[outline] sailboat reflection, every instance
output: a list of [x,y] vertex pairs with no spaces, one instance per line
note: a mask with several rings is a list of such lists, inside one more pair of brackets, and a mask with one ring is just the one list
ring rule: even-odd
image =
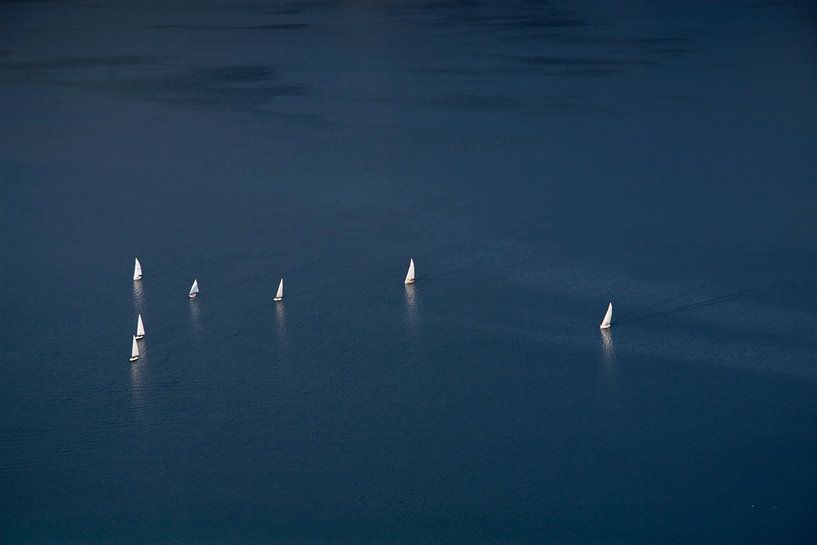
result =
[[601,329],[601,353],[602,359],[601,372],[602,374],[601,379],[603,386],[605,397],[609,403],[616,404],[619,402],[618,389],[617,383],[618,367],[615,363],[616,353],[613,338],[610,329]]
[[144,340],[139,340],[139,351],[140,355],[139,359],[130,364],[130,377],[131,399],[135,406],[139,407],[142,403],[142,398],[144,375],[146,367],[149,361],[149,353],[147,345]]
[[415,326],[418,318],[417,289],[416,284],[404,284],[405,292],[405,304],[409,325]]
[[134,281],[132,285],[132,296],[134,307],[134,309],[137,313],[143,311],[144,300],[144,296],[143,289],[141,281]]
[[601,329],[602,345],[602,354],[605,360],[611,363],[616,357],[614,344],[612,334],[609,329]]
[[193,332],[197,333],[201,331],[200,310],[199,306],[199,302],[195,299],[191,299],[189,303],[189,312],[191,324]]
[[279,301],[279,302],[275,304],[275,317],[276,321],[277,331],[278,338],[281,343],[285,343],[286,339],[286,322],[285,305],[283,301]]
[[131,386],[132,392],[136,389],[142,388],[141,387],[142,376],[141,378],[142,365],[144,358],[130,365],[130,372]]

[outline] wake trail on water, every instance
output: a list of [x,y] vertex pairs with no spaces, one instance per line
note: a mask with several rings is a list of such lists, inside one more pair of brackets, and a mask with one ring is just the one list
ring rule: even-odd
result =
[[642,313],[634,316],[614,320],[615,324],[621,324],[637,322],[661,316],[677,314],[682,312],[704,308],[739,299],[752,294],[760,293],[781,287],[793,285],[799,278],[794,277],[789,279],[742,290],[703,300],[659,311]]

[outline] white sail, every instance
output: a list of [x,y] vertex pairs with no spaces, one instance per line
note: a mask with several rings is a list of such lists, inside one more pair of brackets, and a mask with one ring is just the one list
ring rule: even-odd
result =
[[137,339],[142,339],[145,335],[145,331],[143,321],[141,315],[139,313],[138,318],[136,336]]
[[410,284],[414,283],[415,279],[415,266],[412,258],[410,261],[409,267],[407,273],[404,284]]
[[600,325],[600,328],[603,329],[609,328],[611,326],[611,322],[613,310],[612,303],[609,303],[606,313],[602,322]]
[[142,276],[142,270],[141,265],[138,259],[139,258],[135,258],[135,263],[134,267],[133,280],[140,280]]
[[284,282],[283,278],[281,278],[274,300],[279,301],[283,299],[284,293]]
[[132,352],[131,356],[130,361],[135,361],[139,356],[139,351],[137,341],[135,336],[133,337],[132,346]]
[[199,292],[199,287],[197,281],[197,279],[194,279],[194,281],[192,285],[190,290],[189,295],[192,298],[196,296]]

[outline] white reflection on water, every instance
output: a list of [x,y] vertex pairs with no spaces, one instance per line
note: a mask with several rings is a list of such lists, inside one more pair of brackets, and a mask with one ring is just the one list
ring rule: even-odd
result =
[[285,306],[283,301],[274,303],[275,311],[276,326],[278,338],[280,343],[285,344],[286,342],[286,319]]
[[197,299],[189,299],[189,313],[192,329],[194,333],[199,333],[202,328],[201,323],[200,310],[199,303]]
[[142,284],[142,280],[133,280],[132,297],[133,301],[134,309],[137,313],[142,311],[144,303],[144,296]]
[[617,367],[615,364],[616,353],[612,334],[610,329],[601,329],[601,336],[602,373],[603,388],[610,402],[615,404],[618,396],[617,379]]
[[417,320],[418,320],[417,299],[418,294],[416,290],[417,289],[414,284],[404,284],[405,290],[405,304],[408,321],[412,327],[416,326]]
[[612,362],[615,358],[615,349],[612,334],[609,328],[600,330],[602,339],[602,352],[604,359],[608,362]]
[[141,406],[142,402],[142,395],[145,370],[148,363],[149,355],[147,344],[144,338],[137,341],[139,349],[139,360],[130,363],[130,379],[131,399],[135,407]]

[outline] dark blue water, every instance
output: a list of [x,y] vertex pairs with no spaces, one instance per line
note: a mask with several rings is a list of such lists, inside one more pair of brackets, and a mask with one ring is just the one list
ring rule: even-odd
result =
[[[390,544],[815,543],[817,531],[817,10],[804,3],[556,2],[208,2],[2,2],[0,18],[0,543],[136,544],[365,543]],[[128,364],[131,337],[140,311],[148,329],[137,364]],[[597,326],[612,299],[616,324],[603,336]],[[402,285],[409,256],[418,263],[415,287]],[[288,280],[284,303],[271,302],[280,275]],[[136,255],[145,267],[141,284],[130,281]],[[191,303],[185,294],[196,276],[202,295]]]

